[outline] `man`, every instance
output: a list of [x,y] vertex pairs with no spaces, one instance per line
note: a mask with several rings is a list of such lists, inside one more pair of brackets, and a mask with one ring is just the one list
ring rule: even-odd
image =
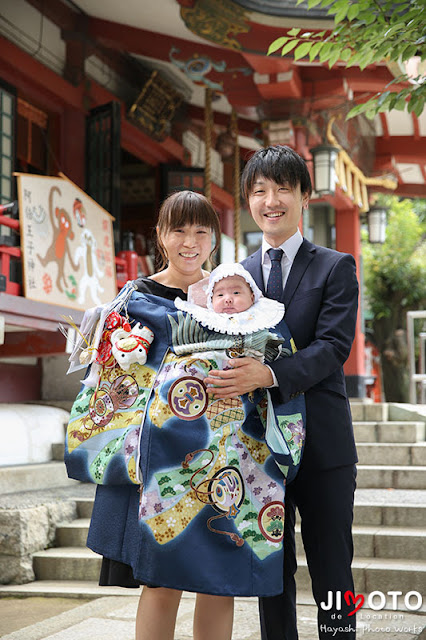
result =
[[[268,297],[276,297],[286,305],[285,320],[299,350],[290,358],[282,358],[267,366],[246,357],[231,361],[231,370],[211,372],[205,382],[217,385],[214,391],[216,397],[231,398],[261,386],[271,387],[271,397],[284,402],[300,393],[305,392],[307,416],[305,450],[298,477],[287,489],[285,530],[284,589],[280,596],[260,599],[262,640],[297,640],[295,572],[297,568],[294,539],[295,507],[300,511],[302,536],[318,612],[318,631],[320,640],[337,639],[353,640],[355,636],[355,615],[347,616],[355,608],[349,595],[347,604],[344,595],[347,591],[354,593],[351,565],[353,555],[352,526],[357,457],[342,365],[349,355],[355,331],[358,295],[355,262],[352,256],[312,244],[301,236],[298,225],[312,191],[310,176],[305,161],[288,146],[275,146],[257,151],[248,162],[242,177],[242,190],[253,218],[263,233],[262,248],[242,262],[262,290]],[[335,602],[341,592],[341,607]],[[334,599],[329,607],[329,591]]]

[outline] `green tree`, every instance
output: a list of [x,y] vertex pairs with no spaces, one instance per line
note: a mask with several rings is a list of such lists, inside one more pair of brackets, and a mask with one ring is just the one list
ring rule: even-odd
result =
[[[268,55],[281,50],[281,55],[293,53],[295,61],[308,56],[311,62],[316,59],[332,67],[338,62],[344,61],[347,67],[358,66],[362,69],[373,63],[385,61],[399,65],[418,55],[422,61],[426,58],[426,38],[425,34],[426,14],[426,3],[422,0],[308,0],[308,10],[319,5],[328,9],[328,14],[334,18],[334,26],[331,32],[324,31],[316,32],[293,28],[270,45]],[[371,119],[379,112],[393,109],[413,111],[418,117],[422,113],[426,97],[426,83],[420,75],[407,85],[409,79],[407,74],[401,72],[383,90],[378,92],[367,101],[353,107],[346,118],[350,118],[363,113]],[[306,0],[298,0],[298,4]]]
[[409,402],[409,383],[408,356],[406,332],[406,314],[408,310],[426,309],[426,224],[415,211],[411,200],[400,200],[395,196],[381,196],[381,201],[389,208],[385,242],[381,245],[370,244],[363,232],[364,277],[366,301],[372,315],[371,326],[373,338],[381,357],[384,390],[386,401]]

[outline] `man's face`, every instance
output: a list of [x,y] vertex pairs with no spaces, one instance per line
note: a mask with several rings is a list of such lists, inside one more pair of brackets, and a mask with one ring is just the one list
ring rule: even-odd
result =
[[224,278],[215,284],[213,291],[212,300],[213,310],[218,313],[223,313],[232,314],[239,313],[246,310],[252,306],[254,300],[254,296],[249,285],[241,276],[236,275]]
[[263,176],[257,176],[248,198],[248,202],[251,214],[255,222],[263,232],[266,241],[273,247],[278,247],[296,232],[302,213],[303,207],[308,205],[309,198],[308,194],[302,194],[299,185],[294,189],[287,184],[279,184]]

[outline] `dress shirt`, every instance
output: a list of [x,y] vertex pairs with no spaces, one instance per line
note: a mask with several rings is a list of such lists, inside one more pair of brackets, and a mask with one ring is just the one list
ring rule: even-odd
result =
[[263,237],[262,246],[262,269],[265,291],[266,289],[271,267],[271,261],[267,252],[271,248],[281,248],[284,253],[281,261],[283,281],[283,288],[284,288],[292,265],[296,255],[303,241],[302,235],[299,229],[298,229],[295,234],[288,239],[278,247],[272,247]]

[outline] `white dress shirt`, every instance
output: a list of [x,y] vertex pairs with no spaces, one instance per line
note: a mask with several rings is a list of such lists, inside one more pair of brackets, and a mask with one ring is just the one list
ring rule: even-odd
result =
[[272,247],[263,237],[262,244],[262,269],[265,292],[271,268],[271,261],[268,253],[266,252],[271,248],[281,248],[284,252],[281,262],[282,270],[283,288],[284,288],[292,265],[296,255],[303,241],[303,237],[299,229],[297,229],[296,233],[278,247]]

